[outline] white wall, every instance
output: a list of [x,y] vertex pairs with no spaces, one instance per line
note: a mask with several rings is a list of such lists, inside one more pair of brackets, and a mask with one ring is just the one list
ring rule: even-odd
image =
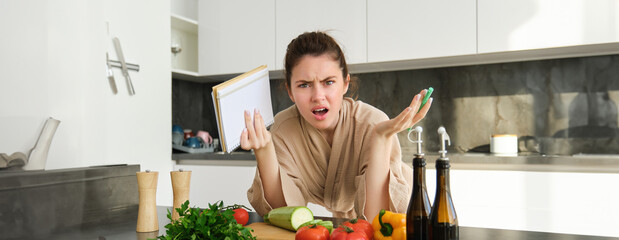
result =
[[[9,0],[0,2],[0,28],[3,36],[0,40],[0,64],[2,71],[0,78],[0,153],[26,152],[33,147],[46,118],[53,117],[61,121],[50,148],[46,169],[70,168],[112,164],[140,164],[142,168],[160,172],[157,202],[161,205],[171,205],[172,198],[169,173],[172,169],[170,142],[171,124],[170,27],[170,1],[130,0],[99,0],[93,1],[71,0],[58,0],[50,2],[45,0]],[[119,93],[112,95],[105,72],[105,54],[109,51],[111,59],[117,59],[112,43],[112,37],[119,37],[127,62],[140,64],[140,72],[130,72],[136,93],[133,97],[128,95],[124,77],[118,68],[114,72]]]

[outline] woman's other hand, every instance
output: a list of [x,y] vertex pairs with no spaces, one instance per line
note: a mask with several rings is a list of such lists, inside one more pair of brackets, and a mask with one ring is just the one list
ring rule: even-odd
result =
[[429,98],[426,104],[419,110],[422,100],[425,96],[428,90],[424,89],[419,94],[415,95],[409,106],[400,113],[399,115],[392,119],[378,123],[374,129],[375,133],[381,136],[388,138],[408,128],[412,127],[426,116],[426,114],[431,106],[433,98]]
[[262,149],[268,145],[271,141],[271,133],[267,130],[262,117],[258,110],[254,110],[254,115],[253,122],[249,111],[246,110],[244,115],[245,121],[245,128],[242,133],[240,141],[242,149],[247,150],[253,149],[258,150]]
[[[424,118],[432,103],[432,98],[430,98],[421,110],[419,110],[422,100],[428,90],[422,90],[419,94],[415,95],[409,106],[396,117],[376,124],[372,131],[373,136],[371,140],[375,141],[370,145],[369,156],[370,161],[368,164],[366,175],[366,206],[364,210],[365,216],[371,219],[382,209],[389,209],[389,175],[390,159],[384,157],[389,155],[393,141],[387,140],[399,132],[411,127]],[[412,185],[412,179],[407,179],[408,184]]]

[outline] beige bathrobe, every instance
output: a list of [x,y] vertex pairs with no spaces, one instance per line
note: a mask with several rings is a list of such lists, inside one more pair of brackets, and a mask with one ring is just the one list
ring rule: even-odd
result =
[[[388,116],[381,111],[368,104],[348,98],[344,98],[331,147],[323,136],[301,116],[295,105],[277,114],[273,125],[270,129],[280,169],[280,174],[285,201],[288,206],[305,206],[310,202],[323,206],[332,213],[334,217],[353,218],[357,217],[364,218],[366,181],[365,176],[369,159],[368,149],[369,137],[372,127],[379,122],[388,120]],[[411,188],[409,183],[412,178],[412,169],[401,161],[401,151],[397,136],[393,136],[390,155],[384,157],[390,161],[389,187],[390,211],[405,213],[407,209]],[[249,201],[257,213],[263,215],[269,212],[272,208],[265,199],[263,188],[258,169],[256,171],[254,181],[247,193]]]

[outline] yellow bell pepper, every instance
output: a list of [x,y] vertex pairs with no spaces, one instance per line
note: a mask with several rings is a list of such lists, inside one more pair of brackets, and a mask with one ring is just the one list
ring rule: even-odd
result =
[[382,209],[379,214],[373,219],[372,226],[374,230],[374,240],[406,240],[406,215],[401,213],[395,213]]

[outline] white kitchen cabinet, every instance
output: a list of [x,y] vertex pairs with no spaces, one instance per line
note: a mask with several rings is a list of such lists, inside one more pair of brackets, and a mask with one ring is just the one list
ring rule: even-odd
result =
[[171,55],[170,53],[173,78],[194,77],[198,77],[199,50],[198,45],[198,0],[171,0],[171,16],[170,20],[171,30],[171,41],[170,39]]
[[[619,213],[619,207],[616,203],[619,199],[619,191],[608,187],[607,183],[614,183],[619,181],[619,174],[558,172],[514,171],[474,170],[458,170],[455,162],[450,173],[451,191],[460,226],[547,232],[615,237],[619,237],[619,221],[616,217]],[[430,199],[434,199],[436,186],[436,170],[428,167],[426,178],[427,188]]]
[[[183,169],[183,171],[192,171],[191,177],[189,201],[191,206],[195,206],[205,208],[210,204],[222,200],[225,205],[240,204],[253,209],[247,198],[247,191],[252,185],[256,169],[256,165],[250,166],[224,166],[193,164],[179,164],[174,167],[175,170]],[[322,206],[311,203],[308,206],[316,216],[332,216],[332,214]]]
[[251,207],[246,193],[252,184],[256,166],[223,166],[201,165],[177,165],[173,168],[176,170],[183,169],[183,171],[191,171],[190,194],[189,199],[192,206],[196,206],[204,208],[208,207],[209,203],[214,203],[221,200],[227,205],[240,204]]
[[478,39],[479,53],[497,52],[547,48],[615,42],[619,42],[619,3],[615,0],[530,0],[526,1],[516,0],[495,1],[491,0],[478,0]]
[[[206,0],[199,2],[199,11],[197,73],[189,71],[190,79],[200,81],[225,80],[229,77],[265,64],[272,70],[282,70],[286,49],[289,42],[303,32],[319,30],[326,31],[340,43],[347,58],[352,73],[391,71],[464,65],[610,54],[618,54],[619,36],[619,4],[614,0],[540,0],[518,1],[463,0],[459,1],[383,0],[303,1],[299,0],[221,1]],[[189,70],[195,67],[189,66],[179,71]]]
[[171,60],[172,72],[182,73],[196,75],[198,74],[198,64],[199,60],[198,55],[198,22],[185,16],[179,15],[172,13],[171,18]]
[[276,64],[275,69],[283,69],[284,65],[284,60],[287,47],[291,40],[304,32],[319,30],[327,32],[338,41],[346,57],[347,63],[351,64],[367,62],[367,52],[366,47],[367,43],[366,12],[366,1],[353,0],[331,1],[326,0],[310,1],[296,0],[276,1],[276,42],[275,46],[276,56]]
[[246,1],[241,0],[217,1],[199,1],[199,24],[198,28],[199,50],[199,75],[211,75],[232,74],[245,72],[265,64],[272,70],[275,63],[275,0],[268,0]]
[[367,36],[368,62],[379,62],[451,56],[459,55],[476,54],[476,0],[453,1],[445,0],[430,1],[416,0],[368,0],[367,25]]
[[[529,171],[477,170],[457,169],[461,166],[466,168],[466,164],[453,163],[450,173],[450,183],[452,195],[461,226],[577,234],[618,237],[619,233],[617,214],[619,214],[619,207],[615,204],[619,199],[619,192],[608,188],[604,183],[613,183],[619,181],[619,174]],[[204,165],[194,161],[190,164],[175,165],[174,170],[182,169],[192,171],[189,200],[192,206],[205,207],[222,199],[226,205],[241,204],[251,207],[247,199],[246,191],[251,186],[257,166],[249,164],[240,166],[228,165]],[[430,200],[434,200],[436,187],[436,171],[431,164],[426,171],[426,184]],[[322,207],[314,204],[307,204],[316,216],[331,216],[331,213]],[[574,211],[575,207],[586,208],[582,211]],[[584,219],[588,220],[588,224],[583,224]]]
[[202,1],[200,0],[170,0],[170,10],[172,15],[180,16],[184,16],[183,17],[197,22],[198,16],[198,9],[199,1]]

